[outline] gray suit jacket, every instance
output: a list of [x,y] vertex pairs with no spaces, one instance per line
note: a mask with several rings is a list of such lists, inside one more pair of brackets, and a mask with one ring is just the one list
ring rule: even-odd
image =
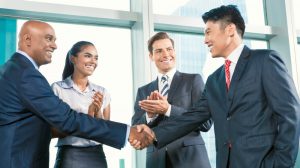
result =
[[[204,142],[201,136],[200,131],[208,131],[212,124],[210,120],[201,126],[189,131],[189,134],[181,138],[180,138],[169,144],[164,148],[159,150],[153,146],[147,147],[147,168],[164,168],[165,166],[166,155],[168,155],[173,166],[174,167],[183,168],[187,167],[192,168],[209,168],[210,164]],[[173,79],[171,83],[170,88],[168,95],[168,101],[172,107],[176,107],[182,109],[187,109],[191,107],[196,104],[196,100],[201,96],[204,85],[201,76],[198,74],[190,74],[182,73],[177,71],[174,75]],[[145,99],[149,96],[151,92],[158,89],[158,78],[150,83],[138,89],[135,105],[135,113],[132,119],[132,124],[146,124],[146,113],[139,107],[138,102]],[[162,115],[160,115],[156,120],[148,124],[151,127],[158,125],[170,119]],[[171,113],[172,116],[180,116],[184,110]]]
[[[154,129],[157,139],[157,146],[161,147],[196,128],[204,121],[211,117],[213,118],[216,139],[217,165],[218,168],[226,168],[229,159],[230,168],[267,168],[276,167],[285,168],[294,166],[298,150],[299,136],[299,116],[300,112],[299,99],[293,82],[282,60],[276,52],[269,50],[251,50],[245,46],[239,59],[233,75],[229,92],[227,93],[225,87],[225,78],[223,66],[218,69],[208,78],[204,92],[196,108],[190,110],[182,117],[177,118],[163,124]],[[181,109],[172,108],[171,113],[181,111]]]

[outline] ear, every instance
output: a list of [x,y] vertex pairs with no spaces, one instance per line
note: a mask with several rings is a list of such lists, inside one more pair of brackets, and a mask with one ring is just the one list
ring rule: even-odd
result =
[[22,38],[26,45],[27,46],[31,46],[32,38],[33,37],[29,34],[24,34]]
[[76,59],[72,54],[70,57],[70,60],[74,65],[76,61]]
[[227,32],[230,37],[233,37],[236,32],[237,32],[235,24],[234,24],[230,23],[232,24],[227,25],[226,30]]
[[149,53],[149,58],[152,62],[153,60],[153,54]]

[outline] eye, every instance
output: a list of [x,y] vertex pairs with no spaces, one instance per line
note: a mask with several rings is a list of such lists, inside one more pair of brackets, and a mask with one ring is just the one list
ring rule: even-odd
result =
[[91,58],[93,56],[89,54],[87,54],[83,55],[87,58]]
[[160,49],[158,50],[153,51],[158,54],[162,52],[162,50]]
[[168,50],[169,52],[174,50],[172,49],[174,48],[167,48],[167,52]]

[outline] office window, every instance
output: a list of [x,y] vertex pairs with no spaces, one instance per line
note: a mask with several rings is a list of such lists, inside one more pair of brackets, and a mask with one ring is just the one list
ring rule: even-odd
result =
[[292,1],[293,7],[294,17],[293,15],[294,19],[296,28],[297,29],[300,31],[300,20],[298,18],[300,15],[300,10],[299,12],[300,5],[300,1],[298,0],[294,0]]
[[[58,48],[54,53],[52,59],[52,63],[47,65],[41,66],[40,70],[47,79],[50,84],[56,81],[61,80],[61,76],[65,61],[66,55],[71,46],[78,41],[84,40],[92,42],[97,49],[99,57],[97,69],[89,79],[94,83],[105,87],[111,93],[111,120],[129,124],[131,124],[131,118],[133,110],[133,94],[132,74],[131,41],[131,33],[129,29],[125,29],[104,27],[89,26],[57,23],[50,23],[55,30],[57,38],[57,44]],[[112,168],[116,168],[120,167],[119,163],[125,162],[124,166],[129,168],[132,167],[132,152],[133,148],[129,145],[121,150],[118,150],[104,145],[104,149],[108,164],[108,167]],[[56,148],[55,146],[57,139],[52,139],[50,147],[50,167],[53,167],[56,155]],[[18,32],[24,21],[19,19],[18,24]]]
[[[218,68],[224,64],[224,58],[212,58],[207,46],[204,43],[204,36],[200,35],[185,34],[173,33],[169,33],[170,37],[174,39],[176,55],[177,55],[177,69],[182,72],[193,73],[199,73],[203,78],[204,82],[206,82],[207,77],[212,73]],[[202,134],[205,142],[209,157],[212,167],[216,167],[216,163],[215,140],[214,129],[213,127],[207,132]],[[267,49],[267,41],[249,40],[244,40],[244,44],[251,48],[256,49]]]
[[108,0],[85,0],[87,1],[79,0],[24,0],[26,1],[30,1],[46,3],[59,4],[66,5],[70,5],[84,7],[90,7],[108,9],[118,10],[129,11],[130,9],[130,0],[112,0],[114,1]]
[[165,0],[161,1],[157,0],[153,0],[153,10],[155,14],[170,15],[180,16],[195,17],[201,17],[203,13],[207,12],[211,9],[219,6],[224,5],[232,4],[237,5],[244,19],[247,24],[260,25],[265,25],[264,11],[263,2],[262,0],[250,0],[252,1],[244,0],[208,0],[210,1],[204,0]]

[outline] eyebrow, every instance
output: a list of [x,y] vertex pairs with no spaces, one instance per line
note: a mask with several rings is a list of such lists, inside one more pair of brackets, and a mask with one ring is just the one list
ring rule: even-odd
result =
[[[89,55],[93,56],[94,55],[88,52],[85,52],[82,54]],[[97,55],[99,54],[95,55],[95,57],[100,57]]]

